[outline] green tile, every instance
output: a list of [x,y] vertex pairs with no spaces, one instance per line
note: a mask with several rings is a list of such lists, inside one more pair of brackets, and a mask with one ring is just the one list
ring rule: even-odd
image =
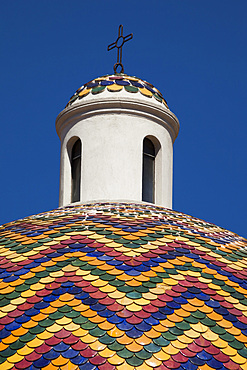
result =
[[177,336],[183,335],[183,330],[179,329],[175,326],[170,328],[169,327],[169,332],[174,335]]
[[153,343],[154,343],[159,346],[164,347],[165,347],[170,344],[170,340],[168,340],[164,338],[161,336],[157,338],[155,338],[153,339]]
[[24,343],[26,343],[36,338],[36,335],[32,334],[28,332],[29,333],[27,333],[19,338],[20,341]]
[[[85,324],[89,321],[88,320],[87,318],[82,316],[80,312],[80,315],[78,317],[72,318],[73,322],[76,324],[81,325],[81,324]],[[70,314],[69,313],[65,315],[68,317],[72,317],[68,315]]]
[[142,365],[143,361],[143,360],[139,358],[135,355],[132,354],[132,357],[126,359],[126,362],[130,365],[136,367]]
[[131,299],[138,299],[142,298],[142,294],[136,291],[131,291],[133,292],[129,292],[126,294],[126,298],[127,297]]
[[116,338],[111,337],[107,334],[103,335],[103,336],[99,338],[99,340],[102,344],[106,344],[106,345],[114,343]]
[[205,318],[201,320],[201,323],[205,325],[206,326],[210,327],[214,327],[216,324],[217,323],[213,320],[212,320],[206,316]]
[[18,339],[16,341],[10,344],[10,348],[14,350],[17,350],[24,347],[25,344]]
[[16,349],[12,349],[9,347],[6,348],[6,349],[0,352],[0,357],[4,357],[6,361],[6,358],[11,356],[15,354],[17,350]]
[[174,325],[179,329],[183,331],[190,330],[191,328],[191,327],[188,322],[184,321],[180,322],[179,322]]
[[115,342],[109,345],[108,346],[109,349],[113,351],[117,351],[116,352],[120,351],[125,348],[125,346],[117,342],[117,340],[115,340]]
[[217,325],[214,326],[210,328],[213,332],[217,334],[222,338],[222,335],[226,333],[226,330],[224,328]]
[[49,319],[51,318],[47,318],[39,322],[39,325],[46,328],[47,327],[48,327],[54,324],[54,320]]
[[117,355],[123,358],[128,359],[126,358],[131,358],[133,356],[133,352],[129,351],[129,350],[125,348],[117,352]]
[[149,352],[144,349],[142,349],[142,350],[134,354],[137,356],[137,357],[143,360],[144,360],[148,359],[152,357],[152,352]]
[[172,341],[177,339],[177,337],[178,336],[174,335],[168,331],[166,332],[165,332],[161,334],[163,338],[167,340],[168,341]]
[[85,330],[91,330],[97,327],[97,324],[90,321],[88,321],[85,323],[80,324],[81,328]]
[[192,316],[198,319],[202,319],[206,317],[206,314],[198,310],[196,311],[191,313]]
[[106,335],[106,331],[99,328],[100,327],[96,327],[93,329],[89,330],[89,334],[95,337],[100,337],[104,335],[105,333]]
[[70,306],[66,305],[63,306],[58,308],[58,311],[62,313],[66,313],[71,311],[72,308]]
[[29,331],[31,334],[35,334],[36,335],[41,333],[46,330],[46,327],[43,327],[39,325],[38,325],[34,327],[29,329]]
[[154,344],[156,343],[151,342],[150,344],[144,346],[144,349],[149,352],[152,353],[156,353],[160,351],[161,350],[161,346]]

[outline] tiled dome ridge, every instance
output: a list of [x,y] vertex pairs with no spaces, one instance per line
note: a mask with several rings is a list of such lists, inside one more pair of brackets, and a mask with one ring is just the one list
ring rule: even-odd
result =
[[90,93],[94,95],[102,92],[105,90],[112,92],[119,92],[123,90],[131,93],[135,93],[140,92],[144,96],[150,98],[154,97],[158,101],[164,104],[168,109],[168,106],[160,91],[151,84],[136,77],[131,77],[125,74],[118,74],[114,75],[108,75],[94,79],[80,87],[70,99],[66,107],[70,106],[74,102],[79,100],[86,96]]

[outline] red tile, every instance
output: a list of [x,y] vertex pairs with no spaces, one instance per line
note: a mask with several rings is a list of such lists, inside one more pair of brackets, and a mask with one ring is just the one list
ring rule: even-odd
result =
[[75,344],[78,342],[79,338],[72,334],[68,337],[63,339],[63,342],[70,345]]
[[71,345],[71,347],[75,350],[80,351],[85,350],[88,346],[88,344],[84,343],[80,340],[76,343]]
[[224,364],[225,368],[226,368],[230,370],[241,370],[240,366],[231,360],[225,363]]
[[33,351],[33,352],[25,356],[26,360],[32,362],[42,357],[42,354],[40,353],[35,352],[37,351]]
[[[41,354],[49,352],[49,351],[51,348],[52,347],[59,343],[60,341],[59,339],[59,342],[52,341],[52,344],[51,342],[49,346],[47,343],[48,340],[40,346],[35,349],[36,352],[40,354]],[[51,337],[50,339],[52,339]]]
[[211,343],[207,340],[201,336],[197,338],[193,341],[199,346],[202,347],[206,348],[204,347],[209,347]]
[[177,354],[172,356],[173,360],[179,363],[184,363],[188,361],[188,358],[181,353],[179,353]]
[[80,349],[80,353],[83,357],[90,358],[96,355],[97,353],[98,352],[94,351],[89,347],[85,348],[87,349],[81,350]]
[[21,369],[26,369],[33,364],[31,363],[33,362],[28,361],[24,358],[23,360],[17,363],[15,363],[16,370],[17,369],[23,370]]
[[62,338],[66,338],[72,333],[68,331],[63,328],[63,329],[56,333],[55,334],[56,337],[59,338],[64,339]]
[[149,312],[153,313],[158,311],[159,309],[156,307],[150,304],[149,304],[145,306],[144,305],[143,310],[146,310],[144,311]]
[[164,362],[166,367],[170,369],[177,369],[180,365],[179,363],[175,361],[170,358],[170,359]]
[[221,352],[215,355],[214,356],[215,359],[223,363],[228,362],[230,360],[229,356]]
[[91,358],[90,357],[90,362],[94,365],[100,365],[106,362],[106,358],[101,357],[100,355],[97,355],[95,356]]
[[211,344],[210,345],[210,346],[206,348],[206,352],[208,352],[210,354],[215,355],[220,353],[220,349],[216,347]]

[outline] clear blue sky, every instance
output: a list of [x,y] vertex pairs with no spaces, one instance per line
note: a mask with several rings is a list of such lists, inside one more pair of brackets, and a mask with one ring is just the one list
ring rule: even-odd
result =
[[247,0],[159,0],[149,1],[127,0],[123,1],[101,0],[82,1],[48,0],[37,1],[33,0],[17,1],[2,1],[0,17],[1,108],[0,113],[1,130],[0,163],[1,174],[0,191],[1,202],[0,213],[0,224],[29,215],[58,207],[60,143],[55,131],[55,119],[75,90],[90,79],[112,72],[112,67],[116,60],[116,51],[107,52],[107,45],[115,41],[119,24],[124,24],[124,35],[133,32],[134,38],[124,46],[123,61],[126,73],[145,79],[161,90],[170,108],[180,120],[181,129],[174,146],[174,209],[212,222],[246,237],[247,205],[246,187],[247,179],[247,121],[246,117],[247,85],[247,50],[246,46],[247,34]]

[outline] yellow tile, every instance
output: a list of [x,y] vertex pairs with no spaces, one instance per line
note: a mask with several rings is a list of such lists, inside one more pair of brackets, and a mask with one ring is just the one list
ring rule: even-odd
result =
[[41,313],[37,314],[39,315],[32,316],[32,320],[38,322],[44,320],[46,318],[47,318],[48,315]]
[[89,344],[90,348],[93,350],[98,352],[101,351],[107,347],[105,344],[103,344],[97,340],[96,341]]
[[69,359],[67,359],[63,357],[60,355],[59,357],[51,361],[54,366],[62,366],[68,363]]
[[21,327],[17,329],[12,331],[12,333],[15,337],[19,337],[26,334],[28,332],[28,328],[26,328],[26,329],[21,326]]
[[80,327],[81,326],[72,322],[71,323],[64,326],[64,330],[65,329],[68,331],[72,332],[79,329]]
[[2,369],[7,370],[8,370],[14,367],[14,363],[12,363],[7,360],[5,362],[1,364],[2,368]]
[[[125,334],[122,336],[117,338],[117,342],[124,345],[128,345],[132,343],[135,340],[129,337]],[[150,343],[149,341],[148,343]]]
[[176,340],[172,342],[172,344],[175,348],[182,349],[186,348],[188,343],[182,343],[181,341],[177,340]]
[[55,307],[47,306],[49,307],[40,310],[43,314],[48,315],[56,311],[57,309]]
[[114,327],[114,328],[108,331],[107,332],[108,335],[112,337],[118,338],[123,336],[124,335],[124,331],[121,330],[116,327]]
[[56,322],[57,324],[62,326],[65,325],[66,325],[72,322],[72,319],[65,316],[60,319],[56,320]]
[[170,355],[166,353],[162,350],[158,352],[153,354],[154,357],[161,361],[165,361],[169,359],[170,357]]
[[[25,298],[21,297],[18,297],[18,298],[11,300],[11,304],[15,305],[19,305],[24,303],[25,302],[26,302]],[[2,294],[2,291],[1,292]]]
[[[144,333],[141,337],[136,339],[135,341],[142,346],[146,346],[148,344],[152,342],[152,339],[147,337]],[[119,343],[119,340],[118,341]]]
[[213,345],[217,347],[222,349],[223,348],[224,348],[229,344],[220,338],[218,338],[218,339],[214,341]]
[[33,328],[33,327],[37,326],[37,322],[36,322],[31,319],[27,322],[22,324],[22,327],[26,329]]
[[190,324],[191,328],[197,332],[202,333],[207,331],[208,329],[207,327],[199,322],[196,324]]
[[35,295],[35,291],[31,290],[26,290],[28,291],[25,291],[21,293],[21,297],[28,298],[33,297]]
[[113,365],[120,365],[125,361],[124,358],[122,358],[116,354],[112,356],[113,357],[108,358],[108,362]]
[[[21,361],[21,360],[25,357],[20,355],[16,352],[15,354],[9,357],[8,358],[8,362],[14,364]],[[3,369],[5,369],[4,366]],[[2,364],[1,366],[3,366]]]
[[7,337],[2,339],[2,343],[6,344],[10,344],[15,342],[17,339],[13,334],[11,334]]
[[99,323],[99,325],[98,325],[100,329],[108,331],[113,329],[115,326],[115,324],[113,324],[107,321],[102,321],[104,322]]
[[[67,364],[60,366],[59,370],[78,370],[78,365],[73,364],[70,360],[69,360]],[[45,369],[44,367],[42,370]]]
[[42,368],[42,370],[58,370],[58,367],[55,365],[54,365],[50,362],[47,366]]
[[154,338],[156,338],[160,336],[160,332],[156,331],[153,327],[152,329],[146,332],[145,333],[146,336],[153,339]]
[[201,307],[200,306],[200,311],[202,311],[204,313],[208,314],[213,312],[213,308],[206,305],[205,305]]
[[[241,330],[233,326],[232,327],[227,329],[227,333],[228,332],[233,335],[235,336],[239,336],[241,334]],[[220,322],[218,323],[222,326]],[[224,326],[223,326],[224,328],[226,327]]]
[[2,343],[4,342],[0,342],[0,352],[1,352],[7,348],[8,346],[9,345]]
[[73,336],[74,335],[81,338],[87,335],[88,334],[88,330],[84,330],[81,328],[73,332]]
[[151,367],[144,362],[143,364],[137,367],[135,367],[135,370],[153,370],[153,367]]
[[191,313],[189,311],[182,309],[184,308],[179,308],[181,309],[176,310],[176,315],[182,317],[180,318],[189,317]]
[[34,350],[34,348],[31,348],[27,345],[25,345],[25,346],[18,350],[17,349],[17,353],[21,356],[25,356],[33,352]]
[[145,363],[152,368],[154,368],[160,366],[162,363],[163,362],[159,360],[153,356],[149,359],[145,360]]
[[116,366],[116,370],[132,370],[137,369],[137,367],[135,368],[127,363],[125,360],[122,364]]
[[45,331],[39,334],[37,334],[37,337],[42,340],[45,340],[50,338],[55,334],[48,332],[46,329]]
[[192,343],[194,340],[193,338],[189,337],[184,334],[180,336],[179,335],[178,339],[181,343],[188,344]]
[[1,307],[1,311],[5,313],[13,311],[17,308],[17,305],[9,304],[8,305]]
[[143,346],[134,341],[133,342],[127,345],[126,346],[127,349],[132,352],[136,352],[134,353],[138,352],[143,349]]
[[238,354],[235,354],[237,355],[231,357],[231,360],[237,363],[237,364],[241,364],[242,365],[246,363],[247,361],[247,359],[243,357]]
[[218,335],[209,330],[207,332],[203,333],[202,332],[202,336],[206,339],[210,341],[216,341],[219,337]]
[[28,347],[32,348],[36,348],[43,344],[44,342],[44,341],[36,337],[36,338],[31,341],[27,343]]
[[222,316],[213,311],[214,312],[212,312],[207,315],[211,320],[216,321],[222,321],[223,317],[222,319]]
[[[97,340],[97,338],[90,335],[91,334],[86,334],[83,338],[83,342],[86,343],[92,343]],[[74,335],[74,332],[73,333]]]
[[63,326],[59,325],[55,323],[49,327],[46,328],[47,331],[51,333],[56,333],[63,329]]
[[175,323],[177,322],[181,322],[183,321],[183,317],[177,315],[177,314],[174,313],[172,314],[167,317],[169,320],[170,321]]
[[106,348],[99,352],[98,354],[103,357],[106,358],[108,358],[113,356],[117,353],[115,351],[111,350],[106,347]]

